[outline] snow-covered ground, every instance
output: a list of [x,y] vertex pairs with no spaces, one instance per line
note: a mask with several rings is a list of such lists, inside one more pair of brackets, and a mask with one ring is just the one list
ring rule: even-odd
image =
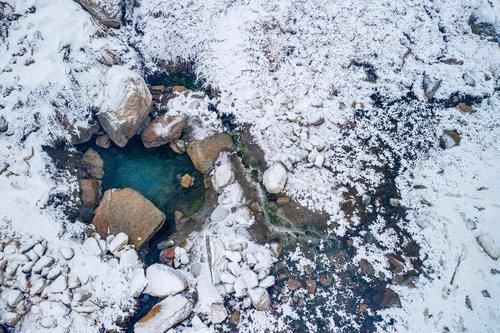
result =
[[[71,138],[61,124],[71,124],[73,128],[84,127],[103,102],[106,73],[112,64],[123,64],[138,73],[156,70],[161,60],[194,59],[197,74],[220,91],[219,111],[234,114],[238,122],[252,124],[251,133],[264,151],[270,166],[278,161],[290,167],[285,192],[306,206],[329,213],[338,235],[348,234],[351,228],[340,205],[348,188],[354,188],[360,196],[371,191],[385,179],[377,167],[398,167],[395,174],[402,205],[408,208],[405,226],[419,245],[425,273],[416,282],[416,288],[393,286],[401,296],[402,308],[383,311],[385,321],[396,319],[395,325],[380,325],[380,331],[414,332],[443,331],[496,332],[500,326],[500,264],[490,257],[500,253],[500,193],[499,102],[500,56],[498,49],[500,6],[493,2],[476,0],[431,2],[414,0],[391,2],[379,0],[367,2],[351,1],[137,1],[137,8],[127,2],[127,24],[118,30],[101,27],[79,4],[69,0],[10,0],[2,7],[0,34],[0,115],[8,122],[8,131],[0,134],[0,170],[6,169],[0,174],[0,227],[7,233],[45,239],[54,250],[72,243],[70,236],[82,234],[82,225],[65,223],[67,218],[56,208],[46,205],[53,194],[69,192],[78,186],[76,180],[60,174],[41,147],[61,137]],[[94,317],[95,323],[80,324],[79,331],[94,331],[91,325],[110,324],[134,302],[126,283],[127,277],[116,272],[115,279],[92,286],[113,304]],[[364,256],[378,263],[376,269],[387,267],[381,255],[392,251],[394,234],[384,228],[380,219],[372,229],[375,238],[387,247],[383,250],[366,246],[358,239],[358,259]],[[473,12],[496,27],[497,40],[472,33],[468,20]],[[438,144],[444,130],[456,130],[461,136],[460,145],[444,150]],[[473,113],[459,112],[449,97],[456,92],[472,101]],[[269,313],[255,312],[250,320],[273,329],[280,318],[269,318]],[[96,264],[96,282],[112,268],[108,262]],[[429,103],[422,85],[433,86],[443,80]],[[477,241],[490,244],[487,255]],[[118,289],[108,293],[107,283]]]

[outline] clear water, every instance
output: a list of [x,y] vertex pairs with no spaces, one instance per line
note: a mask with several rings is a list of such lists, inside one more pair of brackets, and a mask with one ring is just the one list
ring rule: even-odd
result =
[[[187,216],[195,213],[204,205],[205,191],[203,185],[203,176],[195,170],[189,158],[185,153],[181,155],[174,152],[167,146],[145,149],[139,137],[133,137],[124,148],[113,146],[107,149],[93,147],[100,155],[104,162],[103,191],[113,188],[120,188],[129,187],[138,191],[167,215],[167,224],[172,224],[175,210],[181,211]],[[190,189],[181,188],[179,178],[186,173],[195,177],[194,184]]]

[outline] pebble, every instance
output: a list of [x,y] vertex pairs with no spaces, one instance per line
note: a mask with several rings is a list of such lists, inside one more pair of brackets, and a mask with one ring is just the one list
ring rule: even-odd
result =
[[8,306],[13,308],[17,306],[19,302],[23,299],[23,295],[21,291],[17,290],[9,290],[6,297],[7,304]]
[[60,275],[57,279],[52,282],[49,287],[49,291],[52,293],[61,293],[63,292],[68,288],[66,276]]
[[109,242],[108,248],[111,253],[114,253],[119,251],[124,248],[124,246],[128,244],[129,239],[128,235],[122,232],[119,232],[113,239],[110,243]]
[[33,251],[40,257],[41,257],[45,254],[46,248],[46,247],[39,243],[34,246]]
[[220,280],[225,283],[231,284],[235,283],[236,279],[236,277],[230,273],[226,271],[224,271],[220,276]]
[[30,279],[31,287],[29,291],[29,295],[32,296],[34,296],[38,294],[42,291],[45,286],[45,281],[43,278],[35,276]]
[[47,277],[47,279],[52,280],[56,279],[61,273],[61,268],[57,266],[55,266],[48,272]]
[[365,193],[366,194],[363,194],[361,199],[362,203],[364,206],[368,206],[371,202],[371,197],[370,195]]
[[393,207],[399,207],[400,205],[400,200],[396,198],[390,198],[389,200],[389,204]]
[[238,263],[234,262],[230,262],[228,265],[228,268],[232,275],[233,274],[235,276],[239,276],[241,272],[241,267]]
[[38,273],[42,272],[42,270],[48,266],[51,266],[54,262],[55,261],[54,258],[47,256],[42,256],[36,263],[33,267],[32,270],[34,273]]
[[102,249],[97,239],[93,237],[89,237],[84,241],[83,246],[86,252],[92,255],[94,255],[98,256],[102,254]]
[[242,260],[242,256],[240,252],[234,251],[226,251],[225,253],[225,257],[231,261],[234,262],[238,263]]
[[215,324],[219,324],[223,322],[227,318],[228,314],[226,309],[223,304],[217,303],[212,303],[210,307],[210,318],[212,323]]
[[249,270],[245,270],[243,271],[242,271],[241,275],[244,278],[247,288],[253,288],[258,286],[259,282],[257,274],[253,271]]
[[309,279],[306,282],[306,286],[308,293],[312,295],[316,293],[317,288],[317,284],[315,280]]
[[300,281],[295,279],[288,279],[287,284],[287,285],[290,290],[294,290],[298,289],[302,287],[302,285]]
[[266,288],[268,288],[274,285],[275,283],[275,277],[271,275],[267,276],[259,282],[259,287]]

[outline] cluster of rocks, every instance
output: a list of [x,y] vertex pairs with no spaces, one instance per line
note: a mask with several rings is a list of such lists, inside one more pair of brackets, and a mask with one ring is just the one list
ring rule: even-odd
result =
[[[128,270],[132,267],[137,268],[138,256],[134,249],[128,245],[128,236],[122,233],[115,236],[110,236],[104,240],[97,234],[86,239],[82,245],[77,244],[73,247],[62,247],[58,249],[48,248],[48,241],[32,239],[20,241],[15,239],[8,241],[4,239],[0,243],[0,322],[10,326],[15,326],[24,316],[29,314],[41,328],[53,329],[59,326],[63,327],[68,324],[65,318],[73,311],[83,316],[88,316],[100,310],[100,305],[99,295],[93,295],[95,286],[90,285],[94,279],[92,269],[82,268],[89,258],[105,258],[108,263],[120,270]],[[138,268],[138,272],[143,274],[134,275],[130,282],[130,293],[134,296],[138,296],[147,284],[142,269]]]

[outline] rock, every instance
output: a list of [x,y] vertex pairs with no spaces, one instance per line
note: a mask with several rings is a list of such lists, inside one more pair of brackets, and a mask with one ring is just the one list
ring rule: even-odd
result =
[[384,309],[385,308],[396,307],[400,308],[401,306],[399,295],[394,291],[392,289],[388,288],[385,292],[382,300],[380,304],[380,308]]
[[360,269],[363,274],[368,275],[373,275],[375,274],[375,270],[372,265],[369,261],[365,259],[361,259],[359,262]]
[[67,288],[68,287],[67,283],[67,279],[65,276],[61,275],[58,278],[52,282],[46,290],[49,289],[47,290],[51,293],[60,293],[64,292]]
[[269,294],[266,289],[258,287],[257,288],[251,289],[248,290],[248,295],[252,303],[256,310],[263,311],[270,309],[271,303],[271,299]]
[[9,290],[6,295],[6,302],[9,307],[13,308],[17,306],[23,299],[24,297],[21,291],[14,289],[13,290]]
[[188,282],[184,276],[174,269],[168,266],[160,264],[153,264],[146,269],[146,279],[149,281],[144,292],[155,297],[165,297],[179,293],[186,289],[188,286]]
[[32,269],[32,272],[36,273],[40,273],[44,267],[51,266],[54,262],[54,258],[47,256],[42,256],[35,264]]
[[464,113],[472,113],[473,111],[472,107],[468,105],[465,103],[461,102],[456,105],[456,108],[460,111]]
[[194,181],[194,178],[188,174],[187,173],[183,175],[180,180],[180,185],[184,188],[189,188],[193,185]]
[[230,163],[224,163],[215,167],[213,175],[211,179],[215,192],[221,193],[225,187],[235,182],[235,176]]
[[179,85],[175,85],[177,86],[172,86],[171,90],[173,91],[171,92],[178,93],[182,93],[187,91],[188,89],[186,87]]
[[500,244],[495,243],[495,239],[488,234],[482,234],[476,238],[476,240],[478,244],[484,251],[488,256],[494,260],[498,260],[500,256]]
[[242,256],[240,252],[236,251],[226,251],[224,255],[228,259],[232,262],[237,262],[235,263],[241,262],[242,258]]
[[287,197],[280,197],[276,199],[276,203],[278,206],[282,206],[287,205],[290,201],[291,200]]
[[134,298],[139,296],[144,290],[148,284],[148,280],[145,276],[144,270],[141,268],[136,270],[136,272],[133,276],[129,283],[130,285],[130,293]]
[[179,154],[183,154],[185,153],[187,148],[184,140],[178,140],[174,142],[170,142],[169,147],[175,152]]
[[151,107],[152,98],[148,88],[142,77],[122,66],[113,66],[108,70],[104,95],[104,101],[98,114],[98,119],[102,127],[111,140],[120,147],[124,147],[130,138],[136,134],[143,124],[147,117]]
[[122,0],[74,0],[77,2],[94,17],[106,26],[113,28],[119,28],[122,24],[122,9],[124,5]]
[[213,169],[215,160],[216,160],[222,151],[231,151],[234,149],[234,145],[231,136],[225,133],[219,133],[201,140],[195,140],[190,143],[187,148],[187,152],[195,168],[203,174],[208,174]]
[[82,165],[83,171],[87,173],[88,178],[98,179],[102,179],[104,172],[104,163],[100,156],[96,151],[90,148],[83,154],[82,161]]
[[317,285],[316,281],[311,279],[307,279],[306,282],[306,287],[309,294],[313,295],[315,294],[317,289]]
[[400,200],[396,198],[390,198],[389,201],[390,206],[397,208],[398,207],[401,205]]
[[230,320],[232,324],[237,325],[239,323],[240,317],[240,312],[238,311],[236,311],[232,313],[230,317]]
[[224,220],[229,214],[230,212],[225,208],[221,205],[218,205],[211,214],[210,218],[211,218],[212,221],[217,222]]
[[220,278],[221,282],[229,284],[234,284],[236,280],[236,277],[230,273],[226,271],[224,271],[220,274]]
[[275,277],[273,276],[267,276],[259,282],[259,287],[266,288],[268,288],[274,285],[275,283]]
[[176,210],[174,213],[174,220],[176,223],[180,221],[184,216],[184,213],[180,211]]
[[123,189],[113,189],[106,191],[96,211],[92,222],[96,228],[96,231],[103,236],[107,236],[108,232],[114,234],[123,232],[129,236],[131,244],[139,248],[153,236],[161,227],[165,220],[165,215],[148,200],[138,192],[130,188]]
[[234,283],[234,285],[235,293],[236,297],[242,297],[246,296],[247,291],[247,287],[244,279],[243,276],[239,276]]
[[84,250],[88,253],[92,255],[98,256],[102,254],[103,250],[100,245],[97,239],[93,237],[89,237],[84,241],[83,246]]
[[8,124],[6,120],[3,116],[0,116],[0,133],[6,132],[8,129]]
[[235,276],[239,276],[241,272],[241,266],[236,262],[229,262],[228,265],[228,269],[231,274]]
[[124,246],[128,244],[129,239],[128,235],[122,232],[119,232],[108,245],[108,250],[113,253],[120,251]]
[[282,192],[285,186],[287,179],[287,172],[285,168],[281,163],[277,163],[271,167],[266,170],[263,175],[263,183],[267,191],[270,193],[276,194]]
[[461,136],[459,134],[456,130],[445,130],[440,138],[440,146],[444,149],[448,149],[459,145],[461,140]]
[[134,325],[134,333],[165,333],[172,327],[183,321],[191,314],[193,307],[192,303],[182,295],[177,295],[168,297],[153,307],[149,312]]
[[43,278],[37,277],[32,277],[30,280],[31,287],[29,289],[29,295],[33,297],[41,292],[45,286],[45,282],[46,282]]
[[258,286],[259,282],[257,274],[253,271],[248,269],[242,271],[241,275],[243,278],[245,282],[246,287],[249,288],[253,288]]
[[466,84],[473,87],[476,85],[476,81],[473,76],[469,73],[464,73],[462,76],[463,79]]
[[325,158],[324,154],[318,153],[320,154],[317,154],[314,160],[314,165],[318,168],[322,168],[325,160]]
[[63,247],[65,248],[61,248],[60,251],[61,254],[64,259],[69,260],[73,258],[74,254],[74,250],[72,248],[68,247]]
[[88,207],[95,207],[99,202],[100,198],[102,194],[102,181],[94,179],[79,179],[80,187],[80,197],[82,205]]
[[361,199],[362,203],[364,206],[368,206],[371,202],[371,196],[365,193],[366,194],[363,194]]
[[495,41],[499,40],[498,22],[495,18],[494,9],[488,4],[484,4],[471,14],[469,18],[468,23],[471,28],[472,33],[485,37],[492,37]]
[[302,286],[301,282],[298,280],[290,278],[287,282],[287,285],[290,290],[295,290],[301,288]]
[[424,80],[423,78],[422,86],[424,93],[424,94],[428,100],[432,100],[440,86],[442,82],[441,78],[440,80],[431,81],[430,77],[428,75],[424,75]]
[[144,130],[141,136],[143,144],[147,148],[157,147],[178,140],[181,136],[183,131],[187,124],[187,118],[183,116],[177,116],[161,115],[149,123]]
[[217,303],[212,303],[210,306],[210,319],[213,324],[219,324],[223,322],[227,318],[228,314],[226,309],[223,304]]
[[111,146],[111,142],[108,136],[109,135],[104,134],[97,137],[95,142],[97,146],[98,146],[105,149],[109,148]]

